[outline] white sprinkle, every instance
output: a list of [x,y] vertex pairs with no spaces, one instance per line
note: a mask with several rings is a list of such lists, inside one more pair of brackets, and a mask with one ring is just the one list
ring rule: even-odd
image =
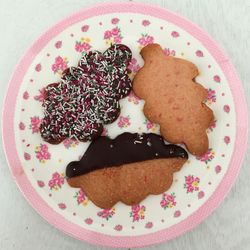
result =
[[141,141],[136,140],[135,139],[134,144],[138,144],[136,143],[140,144],[143,142]]

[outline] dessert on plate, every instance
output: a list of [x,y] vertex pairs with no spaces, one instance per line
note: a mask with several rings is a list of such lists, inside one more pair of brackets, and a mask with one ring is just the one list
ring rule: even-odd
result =
[[[150,194],[160,194],[169,189],[173,181],[173,174],[181,169],[188,158],[188,154],[184,148],[176,144],[184,144],[190,153],[199,156],[208,151],[208,139],[206,130],[213,120],[213,111],[204,104],[207,93],[205,88],[193,80],[198,74],[198,68],[189,61],[165,55],[159,44],[150,44],[142,49],[141,54],[144,60],[144,65],[135,76],[132,83],[128,75],[128,67],[132,57],[132,52],[125,44],[114,44],[103,53],[96,51],[84,52],[77,67],[70,67],[63,72],[60,82],[49,84],[45,89],[45,100],[43,101],[44,115],[40,128],[42,138],[49,143],[57,144],[67,138],[82,141],[92,141],[87,150],[79,161],[73,161],[68,164],[66,170],[67,182],[72,187],[81,188],[91,201],[100,208],[110,208],[120,201],[128,205],[138,204]],[[161,135],[149,133],[123,133],[112,139],[101,135],[103,130],[103,125],[112,123],[117,119],[120,113],[119,100],[127,96],[132,88],[137,96],[145,100],[144,111],[145,116],[152,122],[159,124]],[[166,144],[165,140],[173,144]]]

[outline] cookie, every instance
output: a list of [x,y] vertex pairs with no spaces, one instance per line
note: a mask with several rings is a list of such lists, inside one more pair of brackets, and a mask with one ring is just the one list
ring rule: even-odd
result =
[[186,60],[169,56],[165,56],[161,47],[157,44],[149,44],[141,50],[141,54],[144,60],[144,65],[137,73],[132,83],[135,94],[139,97],[145,100],[144,111],[145,116],[152,122],[159,124],[161,133],[165,140],[175,144],[180,143],[184,143],[191,154],[198,156],[204,154],[208,149],[209,145],[208,138],[206,131],[213,119],[213,111],[205,105],[204,102],[207,96],[207,90],[200,84],[194,81],[195,77],[199,74],[197,67],[192,63]]
[[165,191],[171,186],[173,179],[173,173],[179,171],[188,158],[187,152],[179,146],[170,144],[166,145],[162,137],[155,134],[138,134],[124,133],[112,140],[107,137],[100,137],[92,142],[80,161],[75,161],[68,164],[66,171],[67,181],[70,186],[81,188],[86,194],[91,201],[99,207],[104,208],[110,208],[120,201],[128,205],[132,205],[137,204],[150,194],[159,194]]
[[128,68],[132,55],[131,50],[126,46],[121,44],[117,44],[112,46],[103,53],[96,51],[82,52],[82,56],[77,67],[71,67],[65,70],[62,75],[61,82],[50,84],[45,88],[45,98],[43,102],[44,117],[40,126],[41,137],[46,141],[53,144],[58,144],[66,138],[76,139],[80,141],[92,140],[100,136],[103,130],[103,124],[109,124],[116,120],[120,113],[120,109],[119,100],[127,96],[131,90],[131,81],[128,75]]

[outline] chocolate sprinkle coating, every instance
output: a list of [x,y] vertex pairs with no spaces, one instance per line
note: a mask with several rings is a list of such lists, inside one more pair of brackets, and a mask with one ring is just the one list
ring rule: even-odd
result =
[[103,124],[109,124],[116,120],[120,113],[120,109],[119,100],[127,96],[131,90],[131,81],[128,75],[128,66],[132,57],[131,51],[127,46],[120,44],[115,44],[108,49],[103,53],[96,51],[83,52],[81,58],[77,67],[71,67],[65,70],[62,75],[61,82],[48,85],[45,89],[45,99],[43,103],[44,115],[40,128],[41,135],[45,141],[54,144],[60,143],[66,138],[77,139],[81,141],[93,140],[99,136],[103,130]]
[[76,161],[69,163],[66,169],[66,176],[69,178],[86,174],[92,171],[109,167],[115,167],[131,163],[138,162],[155,159],[168,158],[183,158],[187,159],[188,155],[186,151],[179,146],[171,144],[167,145],[161,136],[152,133],[146,134],[128,133],[124,133],[113,139],[113,140],[107,137],[100,137],[92,142],[83,156],[80,161]]

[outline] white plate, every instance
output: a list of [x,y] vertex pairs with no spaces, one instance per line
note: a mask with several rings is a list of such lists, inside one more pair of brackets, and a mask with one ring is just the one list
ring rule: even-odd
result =
[[[61,229],[79,238],[95,243],[116,246],[138,246],[152,243],[176,236],[178,232],[169,232],[169,237],[164,237],[156,234],[150,241],[146,240],[148,233],[165,232],[174,226],[186,221],[208,202],[214,194],[221,200],[228,188],[221,193],[216,193],[225,175],[231,171],[234,180],[239,168],[230,171],[230,161],[236,146],[236,114],[235,109],[241,107],[243,113],[239,119],[243,119],[245,108],[244,98],[237,105],[233,96],[232,81],[235,73],[225,72],[225,65],[232,66],[227,62],[219,60],[226,58],[213,50],[218,49],[208,37],[194,25],[183,19],[165,10],[140,4],[124,3],[122,4],[107,4],[80,12],[63,21],[43,35],[33,46],[23,60],[22,69],[17,68],[9,88],[5,104],[4,119],[4,137],[7,156],[14,175],[22,190],[28,198],[44,217]],[[144,62],[139,54],[141,48],[149,43],[159,43],[165,50],[167,54],[186,59],[196,64],[201,74],[195,79],[209,90],[209,96],[206,103],[213,110],[216,121],[208,130],[210,145],[209,153],[198,159],[189,154],[189,160],[180,171],[174,175],[174,182],[170,189],[163,195],[149,196],[136,207],[132,207],[119,203],[111,210],[102,210],[94,205],[79,189],[70,188],[65,179],[65,167],[71,160],[77,160],[84,152],[90,143],[77,143],[67,140],[59,145],[51,145],[43,141],[38,130],[39,122],[43,115],[41,106],[42,90],[47,84],[59,81],[62,70],[67,67],[76,65],[83,50],[98,50],[103,52],[110,44],[116,42],[125,44],[130,47],[133,53],[132,77]],[[131,94],[120,102],[122,108],[120,117],[112,124],[105,127],[105,134],[114,137],[126,131],[133,132],[159,132],[159,127],[147,121],[142,112],[143,102]],[[244,153],[246,125],[242,124],[243,144],[239,150],[243,151],[241,155],[235,155],[238,167]],[[190,224],[182,226],[184,231],[193,226],[204,218],[204,212],[199,212],[198,219]],[[100,237],[99,241],[87,236],[86,232],[96,232]],[[123,241],[121,236],[133,236],[134,240]],[[26,183],[24,188],[19,174],[25,175]],[[145,243],[137,242],[139,236],[145,236]],[[15,163],[10,159],[16,152],[18,156]],[[14,132],[10,131],[7,127],[8,121],[10,126],[14,126]],[[63,223],[70,222],[74,229],[69,226],[63,227]],[[36,194],[32,195],[27,194],[29,187]],[[17,162],[22,165],[22,171],[16,166]],[[34,204],[37,200],[42,200],[42,204]],[[10,106],[16,98],[16,103],[14,107]],[[12,140],[14,149],[9,148]],[[85,235],[79,235],[82,229]],[[56,186],[55,181],[62,183]],[[236,93],[242,97],[242,92]],[[212,207],[205,215],[211,212]],[[111,237],[109,242],[106,236]]]

